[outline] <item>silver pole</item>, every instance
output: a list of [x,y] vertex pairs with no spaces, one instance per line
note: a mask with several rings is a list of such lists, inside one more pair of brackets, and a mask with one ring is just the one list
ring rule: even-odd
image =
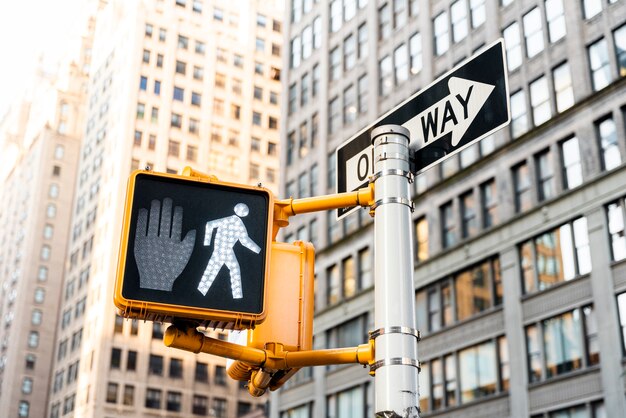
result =
[[370,369],[375,371],[376,418],[419,418],[419,410],[417,345],[419,338],[415,317],[415,290],[413,280],[413,257],[411,212],[413,207],[409,185],[412,180],[409,164],[409,130],[397,125],[385,125],[374,129],[371,134],[375,159],[375,173],[372,179],[375,185],[375,330],[372,335],[375,340],[375,363]]

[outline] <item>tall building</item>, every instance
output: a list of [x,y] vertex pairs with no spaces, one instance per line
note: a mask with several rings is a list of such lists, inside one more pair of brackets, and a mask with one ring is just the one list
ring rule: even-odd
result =
[[[617,0],[441,0],[339,0],[323,1],[293,0],[288,4],[286,67],[281,160],[283,194],[298,197],[331,193],[336,189],[335,152],[338,145],[478,50],[501,37],[505,39],[509,76],[511,125],[418,176],[414,184],[415,289],[418,327],[423,335],[419,346],[421,415],[455,417],[626,417],[625,379],[626,331],[626,188],[626,2]],[[334,212],[295,216],[283,237],[311,240],[317,247],[314,345],[319,348],[357,345],[367,340],[367,331],[373,329],[373,223],[364,211],[336,222]],[[279,393],[273,394],[271,417],[365,417],[374,415],[374,381],[360,366],[331,367],[302,370]]]
[[[114,0],[100,3],[96,17],[84,142],[81,151],[75,202],[72,211],[71,237],[65,271],[47,417],[196,416],[235,417],[246,413],[265,402],[251,398],[239,383],[226,378],[225,359],[170,349],[162,344],[164,325],[124,320],[117,315],[112,300],[127,179],[132,170],[146,167],[158,171],[177,172],[187,165],[226,180],[265,185],[277,190],[279,107],[282,35],[280,2],[251,1],[239,2],[190,0],[132,1]],[[226,336],[218,330],[207,330],[211,336]]]
[[16,103],[0,127],[4,155],[12,146],[14,158],[4,163],[0,192],[3,202],[0,212],[0,227],[3,237],[0,247],[0,315],[2,322],[0,329],[0,409],[6,416],[23,417],[45,416],[51,373],[56,327],[66,254],[83,122],[89,58],[86,52],[90,39],[85,37],[79,58],[57,74],[39,74],[29,97]]

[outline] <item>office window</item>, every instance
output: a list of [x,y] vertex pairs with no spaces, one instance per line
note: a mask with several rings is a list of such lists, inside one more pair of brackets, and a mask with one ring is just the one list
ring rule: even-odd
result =
[[520,33],[518,22],[515,22],[504,29],[503,34],[505,45],[507,60],[507,66],[509,71],[512,71],[521,66],[522,60],[522,53]]
[[530,209],[532,207],[531,184],[529,171],[527,163],[524,162],[512,168],[514,186],[515,208],[516,214]]
[[429,239],[429,234],[427,221],[425,217],[421,217],[415,222],[416,244],[416,261],[420,262],[428,259],[429,255],[429,249],[428,245]]
[[177,60],[175,64],[175,72],[179,74],[185,75],[186,73],[186,63],[182,61]]
[[602,156],[602,166],[604,170],[610,170],[620,165],[621,163],[621,156],[618,144],[618,140],[616,126],[612,116],[609,116],[601,120],[595,122],[595,126]]
[[607,207],[608,226],[611,244],[612,254],[612,260],[618,261],[626,259],[626,245],[625,222],[624,200],[622,200],[610,203]]
[[359,284],[357,280],[356,271],[355,265],[353,257],[346,257],[342,262],[342,272],[343,294],[343,298],[348,298],[354,296],[359,288]]
[[335,264],[330,267],[326,269],[327,292],[326,303],[328,305],[333,305],[340,301],[341,295],[341,284],[339,266]]
[[356,41],[355,36],[351,34],[344,39],[343,46],[343,61],[344,71],[348,71],[352,69],[356,63],[357,55],[356,45]]
[[216,365],[215,370],[214,383],[218,385],[225,386],[227,385],[226,374],[226,368],[223,366]]
[[329,26],[331,32],[337,32],[341,28],[342,24],[342,7],[341,0],[332,0],[330,3],[330,19]]
[[612,79],[609,59],[607,42],[603,37],[588,47],[589,61],[592,79],[592,86],[595,91],[600,90],[609,84]]
[[539,202],[552,198],[555,194],[554,173],[552,152],[548,149],[536,155],[535,156],[535,164],[537,175],[538,198]]
[[183,101],[184,99],[184,89],[179,87],[177,87],[175,86],[173,90],[173,98],[174,100]]
[[155,409],[161,409],[161,401],[162,391],[158,389],[154,389],[148,388],[146,392],[145,405],[146,408]]
[[418,74],[421,70],[423,65],[422,60],[422,41],[420,32],[413,34],[409,40],[410,67],[411,74]]
[[366,289],[374,284],[374,280],[372,268],[372,254],[368,246],[358,251],[358,271],[359,289]]
[[191,105],[196,106],[201,106],[201,94],[197,92],[192,92],[191,99]]
[[155,80],[154,85],[154,89],[153,91],[155,95],[160,95],[161,86],[161,82],[157,80]]
[[120,369],[121,361],[121,349],[117,348],[112,348],[111,353],[110,364],[110,368],[113,369]]
[[340,126],[341,118],[341,110],[340,106],[339,97],[335,97],[330,100],[328,114],[329,114],[328,129],[328,133],[331,134],[335,133],[339,130]]
[[619,319],[621,328],[622,336],[622,341],[623,345],[622,346],[623,352],[626,352],[626,293],[621,293],[623,294],[618,295],[617,299],[619,315]]
[[182,124],[182,117],[180,114],[172,113],[171,115],[171,119],[170,123],[171,127],[180,128],[181,128]]
[[220,99],[214,98],[213,105],[213,112],[215,115],[222,116],[224,115],[224,101]]
[[547,79],[544,75],[530,84],[530,96],[532,111],[534,125],[536,126],[540,125],[550,119],[551,116],[550,97]]
[[176,141],[170,140],[168,142],[168,154],[169,156],[178,157],[180,152],[180,143]]
[[146,23],[145,25],[145,29],[144,31],[145,37],[152,37],[153,31],[153,25],[151,24]]
[[39,343],[39,333],[36,331],[30,331],[28,338],[28,347],[31,348],[37,348]]
[[582,167],[578,142],[577,137],[573,137],[566,140],[561,143],[561,149],[563,168],[563,185],[566,190],[579,186],[582,182]]
[[511,115],[511,134],[513,138],[516,138],[527,132],[529,127],[525,94],[524,90],[519,90],[511,95],[510,99]]
[[327,157],[327,181],[326,185],[327,189],[335,188],[336,184],[336,156],[335,152],[330,152]]
[[582,217],[554,229],[548,231],[536,237],[521,244],[519,250],[522,269],[523,287],[524,294],[544,290],[558,283],[571,280],[581,275],[591,272],[591,263],[586,218]]
[[292,114],[296,111],[297,97],[297,87],[296,83],[293,83],[293,84],[289,86],[288,97],[288,114]]
[[39,287],[35,289],[34,296],[34,302],[39,304],[44,302],[45,298],[45,289]]
[[208,396],[196,395],[194,393],[192,404],[192,414],[197,415],[206,416],[208,412]]
[[368,109],[368,102],[367,104],[369,85],[368,87],[367,73],[358,79],[357,86],[357,101],[358,113],[362,114],[367,113]]
[[583,0],[583,13],[585,19],[590,19],[595,16],[599,14],[602,10],[602,0]]
[[395,81],[396,85],[400,84],[408,79],[409,75],[408,58],[408,50],[406,44],[402,44],[394,50],[394,69]]
[[113,383],[109,382],[107,385],[106,400],[107,403],[117,403],[117,399],[118,385],[117,383]]
[[302,76],[300,84],[300,106],[304,106],[308,104],[309,96],[309,78],[308,73],[306,73]]
[[182,378],[183,368],[182,360],[181,359],[172,358],[170,361],[169,373],[169,377],[174,378]]
[[252,121],[253,125],[260,126],[262,125],[262,120],[261,113],[253,111],[252,117]]
[[188,49],[189,40],[187,37],[180,35],[178,35],[177,45],[179,49]]
[[196,362],[195,372],[194,377],[195,381],[207,383],[208,381],[208,363]]
[[[529,377],[531,382],[547,379],[583,368],[583,358],[592,359],[587,365],[593,365],[597,358],[596,345],[593,341],[591,346],[584,347],[589,341],[584,329],[585,324],[590,330],[595,330],[596,325],[592,315],[592,306],[578,309],[544,320],[537,324],[526,327],[528,364],[530,369]],[[540,359],[543,348],[543,363]],[[587,355],[591,353],[591,358]]]
[[614,38],[615,50],[618,67],[618,73],[620,77],[626,76],[626,25],[622,25],[621,27],[616,30],[613,34]]
[[456,234],[456,226],[455,217],[453,211],[453,205],[452,201],[440,206],[440,214],[442,229],[442,245],[444,249],[453,246],[456,242],[457,239]]
[[167,394],[166,409],[169,411],[180,412],[181,410],[182,393],[178,392],[172,392],[168,391]]
[[36,356],[33,354],[26,354],[25,359],[25,368],[28,370],[33,370],[35,369],[36,361]]
[[383,96],[388,95],[391,91],[393,87],[393,71],[392,60],[391,56],[387,55],[379,61],[379,94]]
[[384,40],[389,38],[391,34],[392,30],[392,21],[391,10],[389,4],[385,3],[378,11],[378,17],[379,21],[378,30],[378,40]]
[[543,51],[544,47],[544,42],[542,26],[542,19],[540,11],[538,7],[536,7],[526,14],[523,18],[523,25],[525,41],[526,51],[528,57],[531,58]]
[[[302,32],[302,36],[301,38],[302,42],[301,49],[302,59],[305,60],[311,56],[313,48],[313,34],[312,27],[309,25],[304,28]],[[272,54],[276,56],[280,56],[280,48],[277,44],[272,44]]]
[[473,190],[464,194],[460,196],[461,216],[461,229],[462,237],[466,238],[476,234],[477,230],[476,209],[476,205]]
[[[454,287],[456,310],[456,320],[461,321],[470,318],[483,311],[501,303],[502,299],[502,290],[499,288],[500,284],[500,269],[498,259],[492,259],[478,264],[459,273],[454,276]],[[443,317],[445,325],[452,323],[452,314],[451,313]]]
[[358,58],[361,59],[365,58],[368,54],[368,32],[366,24],[362,24],[358,29],[357,37],[358,39]]
[[126,371],[134,371],[136,370],[137,352],[137,351],[129,350],[127,353]]
[[[204,72],[203,67],[194,66],[193,69],[193,78],[196,80],[203,80],[203,78]],[[216,76],[217,78],[217,73]]]
[[574,96],[571,75],[569,65],[566,61],[564,63],[554,68],[552,71],[556,101],[556,109],[559,113],[571,107],[574,103]]
[[340,51],[339,47],[335,47],[330,51],[329,56],[329,80],[332,81],[338,80],[341,75],[341,62],[340,64],[341,58]]
[[497,389],[497,363],[496,348],[494,342],[487,342],[463,350],[459,352],[459,363],[462,365],[460,377],[460,383],[461,403],[466,403],[482,397],[496,393]]
[[312,82],[311,93],[312,97],[316,97],[319,91],[320,79],[321,75],[320,72],[320,68],[319,64],[317,64],[313,66],[312,73]]
[[433,19],[434,35],[434,51],[437,56],[444,54],[449,48],[449,32],[447,12],[444,11],[437,16]]
[[216,397],[212,398],[212,408],[214,415],[215,418],[225,418],[227,417],[226,413],[227,409],[227,401],[226,399],[218,398],[214,398]]
[[394,28],[401,28],[405,26],[407,22],[408,14],[409,16],[408,4],[408,0],[393,0],[393,18]]
[[430,393],[430,367],[428,363],[422,362],[420,363],[421,369],[418,376],[419,382],[419,402],[420,412],[425,413],[430,411],[429,407],[431,398]]
[[495,179],[491,179],[480,186],[481,194],[482,218],[483,228],[488,228],[498,223],[499,222],[497,211],[498,201],[496,185]]
[[162,375],[163,373],[163,357],[161,356],[150,354],[149,361],[149,374],[158,375]]
[[355,121],[357,112],[356,103],[356,94],[354,85],[350,84],[344,91],[343,98],[343,124],[349,124]]
[[472,28],[477,28],[485,22],[486,18],[485,0],[470,0],[470,12]]
[[453,42],[455,43],[461,41],[467,36],[468,32],[467,9],[467,0],[456,0],[451,6],[450,12],[451,16]]
[[549,41],[553,43],[563,38],[566,34],[566,27],[564,13],[563,0],[545,0],[545,4],[546,18],[548,27]]
[[318,50],[321,46],[322,37],[321,26],[321,18],[322,17],[318,16],[313,20],[313,31],[312,38],[313,48]]
[[124,385],[123,396],[123,400],[122,398],[123,405],[129,406],[133,406],[134,404],[134,386],[132,385]]

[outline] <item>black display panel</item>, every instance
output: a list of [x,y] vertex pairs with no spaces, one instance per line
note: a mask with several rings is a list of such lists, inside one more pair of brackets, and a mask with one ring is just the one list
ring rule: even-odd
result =
[[136,177],[130,219],[122,295],[129,300],[253,314],[261,314],[263,309],[268,233],[268,220],[270,199],[267,191],[233,187],[217,183],[210,183],[139,173]]

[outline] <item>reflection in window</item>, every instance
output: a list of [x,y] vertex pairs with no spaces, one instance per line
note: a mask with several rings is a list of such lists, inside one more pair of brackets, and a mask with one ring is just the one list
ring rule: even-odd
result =
[[570,280],[580,275],[588,274],[591,270],[591,263],[586,218],[583,217],[541,235],[520,245],[520,255],[524,285],[524,292],[528,293],[538,290],[544,290],[557,283]]
[[503,30],[503,35],[506,49],[507,63],[508,70],[512,71],[520,67],[522,60],[522,53],[520,35],[519,24],[516,21]]
[[532,114],[534,125],[536,126],[540,125],[550,119],[551,116],[550,97],[547,79],[544,75],[530,84],[530,97],[532,110]]
[[596,127],[602,155],[602,163],[604,170],[610,170],[620,165],[621,163],[621,157],[618,142],[616,127],[615,123],[612,117],[608,117],[596,123]]
[[513,175],[515,206],[516,214],[530,209],[532,206],[531,185],[528,165],[525,161],[524,163],[519,164],[512,169]]
[[510,99],[511,119],[511,134],[513,138],[516,138],[528,131],[529,126],[525,94],[524,90],[520,90],[511,95]]
[[497,389],[496,348],[494,342],[489,342],[462,350],[459,354],[460,376],[461,402],[464,403],[495,393]]
[[530,59],[544,50],[544,43],[542,27],[542,19],[540,11],[538,7],[536,7],[526,14],[523,18],[523,24],[527,55]]
[[548,33],[550,42],[553,43],[563,38],[566,34],[566,27],[564,13],[563,0],[545,0],[546,19],[548,23]]
[[537,324],[530,325],[526,329],[528,363],[529,367],[529,381],[534,382],[550,378],[599,363],[599,350],[597,338],[597,326],[592,306],[587,306],[544,320]]
[[563,185],[566,190],[579,186],[582,182],[582,168],[578,140],[575,136],[566,140],[561,143],[561,150],[563,166]]
[[625,222],[624,200],[619,200],[621,201],[610,203],[607,207],[608,228],[610,236],[612,253],[612,259],[615,261],[626,259],[626,245]]
[[448,30],[449,32],[447,12],[444,11],[434,18],[433,23],[435,54],[439,56],[445,53],[449,48],[449,43],[450,43]]
[[592,84],[594,91],[600,90],[609,84],[611,80],[611,75],[607,43],[605,39],[603,38],[588,46],[588,50],[590,70],[592,75]]
[[626,76],[626,24],[614,31],[614,39],[615,49],[618,67],[618,73],[620,77]]
[[574,96],[569,64],[565,61],[564,63],[554,68],[552,72],[554,84],[556,103],[556,109],[559,113],[571,107],[574,103]]

